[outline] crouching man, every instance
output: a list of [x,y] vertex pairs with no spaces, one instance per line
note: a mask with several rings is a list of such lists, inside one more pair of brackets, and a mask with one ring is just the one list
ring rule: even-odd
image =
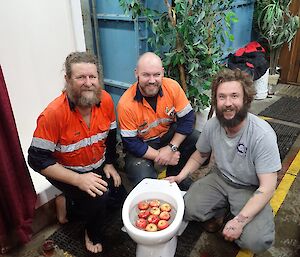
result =
[[212,86],[212,103],[216,111],[216,117],[211,118],[206,124],[196,145],[197,149],[182,170],[178,175],[167,179],[179,183],[190,173],[199,168],[212,152],[214,156],[215,163],[211,171],[208,175],[194,183],[187,192],[184,198],[186,207],[184,219],[204,222],[214,218],[218,219],[223,216],[227,209],[235,216],[225,223],[222,233],[226,240],[234,241],[243,249],[248,249],[254,253],[264,252],[273,244],[275,234],[274,227],[274,217],[269,202],[276,188],[277,182],[277,173],[281,168],[281,164],[276,135],[274,131],[267,122],[248,112],[251,103],[255,94],[252,79],[245,73],[239,70],[234,70],[225,69],[215,76]]

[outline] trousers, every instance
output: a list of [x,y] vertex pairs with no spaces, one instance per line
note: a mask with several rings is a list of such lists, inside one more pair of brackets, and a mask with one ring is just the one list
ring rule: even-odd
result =
[[[141,157],[137,157],[126,151],[125,160],[125,171],[129,180],[134,187],[136,185],[145,178],[152,178],[156,179],[158,176],[158,172],[152,160],[146,159]],[[194,130],[191,134],[187,136],[181,144],[178,149],[180,152],[180,159],[178,164],[174,166],[171,165],[167,166],[166,173],[167,176],[176,176],[182,169],[192,154],[196,149],[195,145],[201,132]],[[171,126],[168,132],[161,138],[159,143],[153,142],[149,142],[148,144],[155,149],[158,149],[162,147],[167,145],[171,140],[175,132],[176,126]],[[188,177],[179,184],[181,190],[185,191],[189,188],[193,181]]]
[[[229,207],[231,213],[235,216],[237,215],[252,196],[257,187],[250,187],[235,185],[226,181],[224,177],[216,172],[211,172],[206,176],[193,183],[193,184],[184,196],[185,208],[185,212],[184,219],[189,221],[194,220],[203,222],[215,217]],[[240,248],[244,249],[248,249],[254,253],[259,253],[268,249],[274,241],[275,237],[275,229],[274,218],[271,206],[267,204],[244,228],[240,237],[235,241]]]

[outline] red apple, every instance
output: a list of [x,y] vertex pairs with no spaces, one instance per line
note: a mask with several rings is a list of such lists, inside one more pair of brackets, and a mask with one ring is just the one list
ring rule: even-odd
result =
[[150,223],[146,226],[145,230],[150,232],[154,232],[157,231],[157,225],[152,223]]
[[144,210],[148,209],[149,205],[147,201],[142,201],[138,203],[138,207],[140,210]]
[[165,211],[170,212],[171,210],[171,205],[167,203],[165,203],[160,206],[161,211]]
[[168,227],[169,226],[168,221],[164,220],[160,220],[157,225],[158,229],[161,230],[162,230]]
[[150,224],[151,223],[157,224],[159,221],[160,220],[158,216],[151,214],[152,215],[148,216],[147,220]]
[[158,215],[157,216],[160,214],[160,208],[158,207],[153,207],[150,209],[150,213],[154,215]]
[[169,220],[170,218],[170,213],[166,211],[164,211],[160,213],[159,218],[162,220]]
[[149,204],[151,208],[152,207],[159,207],[160,203],[160,201],[158,200],[151,200]]
[[144,229],[143,230],[146,228],[147,224],[148,224],[146,219],[140,218],[136,221],[136,227],[140,229]]
[[142,218],[146,219],[150,214],[149,210],[140,210],[139,214],[138,212],[138,217],[141,218]]

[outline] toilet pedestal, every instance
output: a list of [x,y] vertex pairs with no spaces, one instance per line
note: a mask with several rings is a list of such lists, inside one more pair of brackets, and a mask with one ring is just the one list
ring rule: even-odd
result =
[[153,245],[145,245],[137,244],[136,255],[136,257],[171,257],[175,256],[176,249],[177,243],[177,236],[174,236],[171,240],[165,243]]

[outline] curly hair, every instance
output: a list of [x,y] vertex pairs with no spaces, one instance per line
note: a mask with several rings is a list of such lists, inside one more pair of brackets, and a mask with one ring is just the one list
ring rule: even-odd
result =
[[235,81],[241,82],[240,83],[243,88],[244,96],[244,106],[245,104],[247,108],[250,108],[251,103],[253,100],[256,93],[251,76],[247,73],[238,69],[231,70],[231,69],[226,68],[222,70],[214,77],[214,79],[212,83],[212,94],[211,103],[214,108],[216,108],[217,104],[216,94],[217,92],[218,86],[224,82]]
[[68,78],[71,78],[72,72],[71,65],[75,63],[88,63],[95,64],[97,68],[97,72],[99,76],[99,67],[98,62],[96,56],[90,53],[86,52],[72,52],[66,57],[65,64],[65,71]]

